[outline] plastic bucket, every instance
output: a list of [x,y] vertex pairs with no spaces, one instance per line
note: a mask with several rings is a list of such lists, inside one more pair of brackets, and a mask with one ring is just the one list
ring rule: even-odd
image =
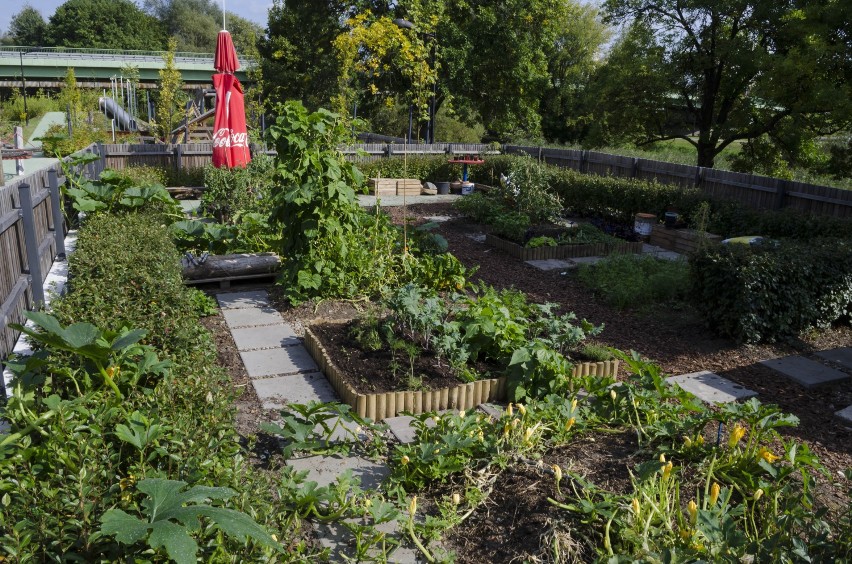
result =
[[666,212],[664,218],[664,224],[667,229],[671,229],[675,227],[679,217],[679,214],[675,212]]
[[470,195],[474,190],[474,183],[470,182],[463,182],[461,188],[461,195]]
[[653,225],[656,223],[656,215],[645,213],[639,213],[635,215],[634,232],[641,238],[649,238],[651,234]]
[[436,183],[437,189],[437,193],[440,195],[445,195],[450,193],[450,183],[448,182],[438,182]]

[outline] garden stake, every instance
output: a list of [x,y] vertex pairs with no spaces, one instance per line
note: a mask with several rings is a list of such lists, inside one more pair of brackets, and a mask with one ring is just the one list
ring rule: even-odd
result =
[[723,430],[723,423],[721,420],[719,423],[717,434],[717,441],[716,445],[717,449],[720,446],[721,438]]

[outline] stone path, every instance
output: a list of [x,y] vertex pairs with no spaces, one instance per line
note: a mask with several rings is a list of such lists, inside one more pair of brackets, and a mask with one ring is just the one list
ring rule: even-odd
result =
[[677,384],[683,389],[691,393],[701,400],[708,404],[719,403],[730,403],[757,396],[757,393],[718,375],[708,371],[701,371],[667,378],[668,382]]
[[808,389],[849,379],[850,375],[818,362],[799,356],[786,357],[761,361],[762,364],[778,372]]
[[[524,261],[528,264],[540,270],[570,270],[584,264],[592,265],[597,263],[607,257],[599,256],[592,256],[588,257],[577,257],[569,259],[556,259],[536,260]],[[656,258],[675,261],[682,259],[684,255],[647,244],[643,244],[643,249],[642,254],[652,256]]]
[[[327,402],[339,401],[339,397],[317,366],[293,329],[270,304],[266,291],[219,293],[217,297],[224,318],[229,328],[256,393],[265,409],[279,409],[288,403]],[[366,490],[378,490],[391,471],[386,463],[352,455],[314,456],[290,459],[286,462],[296,470],[308,472],[307,480],[318,483],[318,487],[329,486],[347,471],[360,481],[360,487]],[[341,561],[353,555],[353,537],[346,527],[339,524],[323,524],[318,527],[320,543],[331,551],[332,561]],[[403,533],[398,522],[383,523],[378,529],[401,540],[401,545],[390,555],[390,563],[413,564],[420,561],[418,550],[405,545]]]

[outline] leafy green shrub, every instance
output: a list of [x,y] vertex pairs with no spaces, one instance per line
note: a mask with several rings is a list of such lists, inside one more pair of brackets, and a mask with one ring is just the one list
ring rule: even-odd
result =
[[780,210],[755,210],[733,202],[713,202],[709,223],[709,230],[726,238],[747,235],[758,235],[777,238],[787,238],[805,241],[821,238],[834,237],[852,239],[852,219],[811,215],[790,209]]
[[230,223],[239,212],[269,214],[270,193],[273,186],[274,160],[266,155],[260,154],[255,156],[246,168],[218,168],[210,164],[204,167],[204,183],[205,189],[202,195],[201,203],[203,211],[221,223]]
[[395,156],[391,158],[381,158],[371,162],[357,164],[358,167],[366,178],[414,178],[431,182],[449,181],[459,176],[458,165],[449,165],[446,156],[433,157],[429,156],[409,156],[405,159],[401,156]]
[[434,255],[436,239],[431,237],[427,244],[430,251],[422,255],[416,245],[421,234],[406,239],[379,209],[370,214],[358,204],[355,193],[364,186],[364,175],[337,149],[351,135],[348,126],[335,114],[323,109],[310,114],[299,102],[290,102],[278,108],[280,113],[269,131],[270,139],[276,144],[277,154],[275,179],[279,186],[273,195],[273,217],[280,227],[282,235],[282,255],[285,259],[281,282],[290,301],[295,304],[313,298],[352,298],[379,294],[381,290],[399,286],[410,280],[434,280],[442,276],[441,286],[462,286],[466,271],[458,260]]
[[619,309],[624,309],[652,304],[669,302],[684,299],[689,289],[689,270],[684,262],[661,260],[653,257],[628,254],[616,254],[608,257],[594,265],[582,265],[578,276],[582,282],[603,298],[606,303]]
[[167,175],[165,169],[160,167],[144,165],[131,165],[126,168],[118,171],[119,175],[134,185],[143,185],[156,184],[166,186],[167,182]]
[[85,122],[81,122],[72,128],[72,136],[67,136],[67,127],[62,125],[52,125],[41,138],[45,156],[62,158],[97,142],[105,143],[109,139],[105,129],[96,125],[91,125]]
[[[173,539],[190,532],[204,560],[222,557],[231,560],[268,562],[275,548],[250,521],[279,532],[298,527],[291,514],[270,503],[271,479],[245,465],[233,423],[233,392],[217,362],[215,344],[198,322],[198,296],[182,284],[178,254],[158,216],[130,213],[121,215],[100,214],[89,218],[80,230],[77,249],[69,258],[70,275],[69,294],[51,302],[60,330],[43,318],[40,324],[47,329],[41,347],[16,380],[17,391],[2,414],[11,423],[11,433],[0,441],[0,496],[4,502],[0,518],[0,551],[21,561],[118,561],[144,553],[148,560],[163,560],[162,535],[148,537],[151,548],[139,543],[151,528],[170,529]],[[200,505],[157,516],[163,520],[194,512],[206,518],[192,520],[191,527],[152,521],[131,531],[108,516],[139,514],[140,507],[152,508],[143,494],[162,500],[149,486],[153,477],[190,484],[195,504],[206,498],[228,499],[212,511]],[[245,526],[226,529],[236,537],[224,536],[213,520],[227,514]],[[154,350],[159,358],[159,377],[135,378],[152,371],[145,359]],[[122,400],[107,385],[112,378],[121,390]],[[250,528],[259,542],[241,539]],[[238,492],[210,488],[210,484]]]
[[812,327],[822,328],[842,319],[848,320],[852,311],[852,242],[838,240],[815,240],[808,243],[785,242],[777,246],[750,247],[743,245],[728,245],[702,249],[690,260],[690,271],[695,302],[708,324],[720,334],[746,343],[767,342],[793,337]]
[[144,208],[148,211],[160,213],[163,217],[170,216],[179,216],[179,205],[161,184],[139,184],[121,173],[111,169],[105,169],[97,180],[74,183],[66,190],[66,194],[71,197],[74,209],[91,214],[120,212]]

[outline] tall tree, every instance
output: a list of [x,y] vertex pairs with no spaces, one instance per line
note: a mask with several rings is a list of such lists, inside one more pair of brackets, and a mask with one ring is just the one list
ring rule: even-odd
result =
[[174,61],[177,44],[176,38],[170,38],[168,42],[168,50],[163,54],[164,66],[159,72],[160,79],[158,86],[156,108],[156,124],[159,135],[165,141],[169,141],[168,137],[182,119],[183,113],[183,107],[186,97],[182,89],[183,85],[180,72],[177,68]]
[[340,67],[332,42],[345,30],[343,24],[349,9],[348,3],[336,0],[275,0],[270,10],[266,37],[260,39],[258,45],[263,73],[266,83],[265,97],[278,100],[299,99],[310,111],[329,104],[337,92]]
[[8,35],[13,44],[23,46],[41,46],[45,44],[45,38],[47,30],[47,23],[40,12],[26,3],[24,8],[12,17],[10,24]]
[[[616,122],[621,115],[640,126],[629,134],[639,143],[681,137],[696,147],[698,166],[712,167],[716,155],[735,141],[756,138],[775,129],[785,118],[794,117],[798,120],[821,119],[826,115],[842,116],[848,114],[850,94],[848,78],[850,59],[848,27],[848,13],[837,12],[842,2],[829,0],[606,0],[605,5],[609,21],[645,27],[646,32],[628,36],[621,51],[620,74],[626,75],[627,53],[635,53],[633,68],[647,79],[645,84],[658,83],[662,89],[641,98],[635,97],[635,106],[624,106],[617,98],[604,106]],[[622,89],[634,88],[633,82],[624,82]],[[698,136],[688,134],[694,129]]]
[[140,50],[161,50],[165,45],[166,37],[158,21],[146,14],[131,0],[68,0],[57,9],[50,19],[47,37],[51,45],[66,47]]
[[[178,51],[213,53],[215,48],[217,35],[223,24],[222,11],[219,4],[214,0],[145,0],[144,5],[145,10],[160,21],[170,37],[176,37]],[[262,33],[261,27],[232,13],[227,13],[226,25],[232,36],[237,51],[241,54],[252,49],[253,44]]]

